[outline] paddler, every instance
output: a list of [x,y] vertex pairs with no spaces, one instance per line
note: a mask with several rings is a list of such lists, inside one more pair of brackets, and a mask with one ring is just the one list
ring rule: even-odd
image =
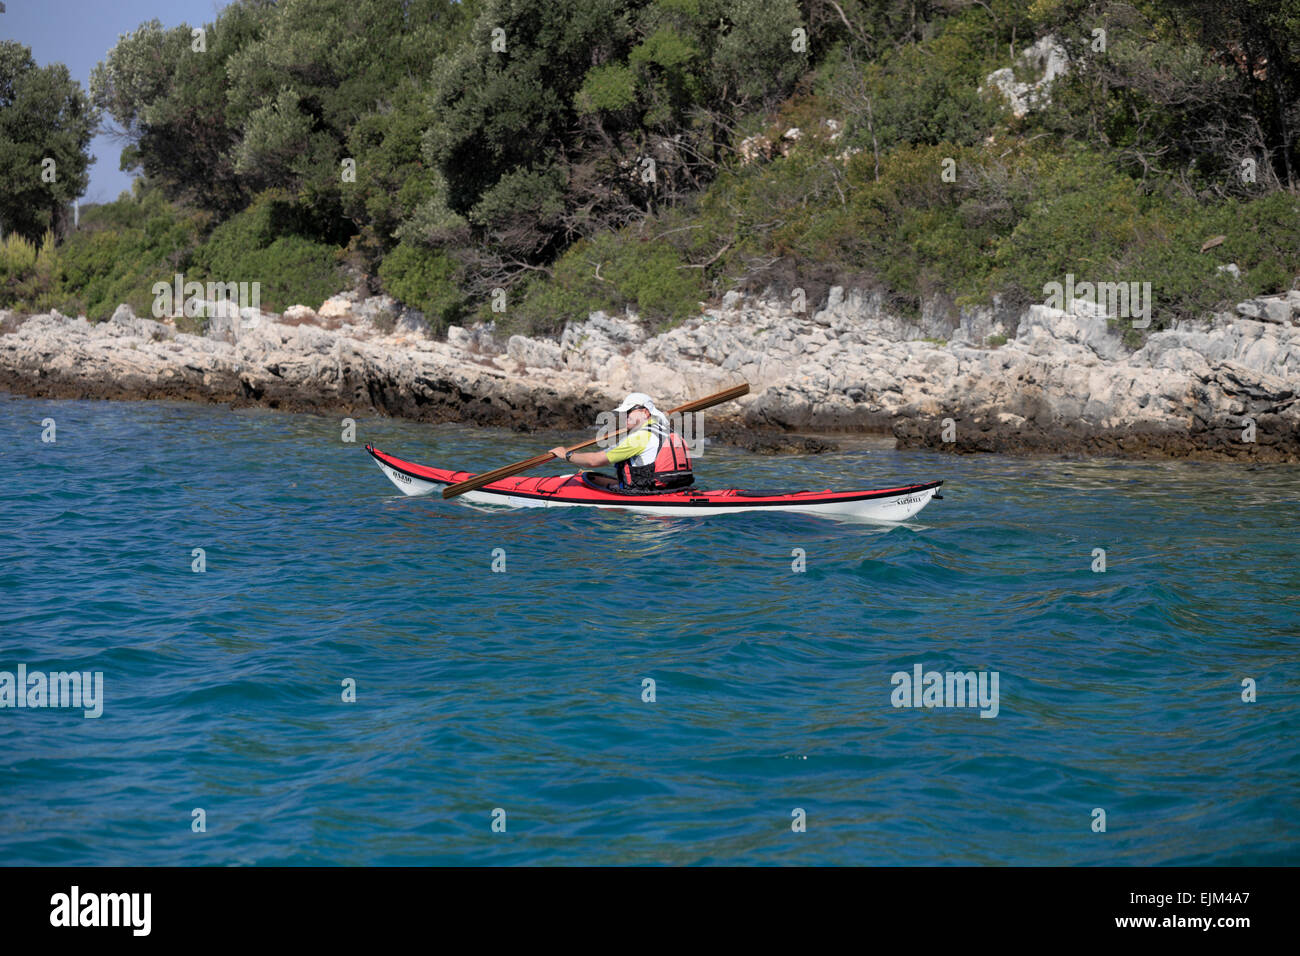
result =
[[692,467],[687,447],[682,437],[674,432],[667,417],[655,407],[653,399],[645,393],[633,392],[614,410],[616,415],[625,417],[628,432],[617,445],[604,451],[567,453],[563,445],[551,449],[551,454],[583,467],[615,466],[616,478],[600,474],[588,474],[583,477],[591,483],[602,487],[633,493],[642,493],[686,487],[693,483]]

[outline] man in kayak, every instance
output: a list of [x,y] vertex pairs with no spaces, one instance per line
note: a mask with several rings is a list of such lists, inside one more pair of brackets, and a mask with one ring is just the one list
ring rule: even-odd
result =
[[692,465],[684,439],[673,431],[666,416],[657,410],[651,397],[643,393],[633,392],[614,410],[617,415],[626,416],[626,425],[630,430],[616,446],[605,451],[567,453],[563,445],[551,449],[551,454],[581,466],[590,467],[615,466],[616,479],[598,473],[583,476],[590,483],[613,490],[641,492],[684,488],[693,483]]

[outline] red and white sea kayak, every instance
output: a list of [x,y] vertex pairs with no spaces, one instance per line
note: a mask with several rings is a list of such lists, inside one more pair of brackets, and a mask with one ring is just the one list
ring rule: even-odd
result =
[[[905,521],[918,513],[938,493],[942,480],[887,489],[848,492],[806,491],[787,493],[734,489],[703,491],[691,489],[651,495],[624,494],[597,487],[578,475],[553,476],[505,478],[459,496],[472,503],[516,507],[576,507],[617,508],[640,513],[671,515],[704,515],[754,511],[792,512],[831,517],[847,517],[890,522]],[[367,445],[366,449],[386,475],[406,496],[426,495],[475,476],[470,472],[433,468],[405,461]]]

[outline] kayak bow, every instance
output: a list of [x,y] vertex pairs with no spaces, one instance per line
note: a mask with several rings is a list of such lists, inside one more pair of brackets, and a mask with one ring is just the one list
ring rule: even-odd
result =
[[[885,489],[847,492],[819,491],[777,492],[734,489],[700,491],[693,489],[653,494],[629,494],[603,489],[585,481],[580,474],[537,477],[507,477],[462,495],[467,502],[515,507],[575,507],[617,508],[640,513],[672,515],[703,515],[755,511],[775,511],[895,522],[907,520],[919,512],[938,493],[942,480]],[[433,468],[405,461],[367,445],[366,450],[398,489],[408,496],[423,496],[474,476],[471,472]]]

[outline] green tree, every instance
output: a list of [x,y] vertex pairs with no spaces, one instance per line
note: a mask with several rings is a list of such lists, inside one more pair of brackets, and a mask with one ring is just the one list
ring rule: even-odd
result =
[[0,42],[0,232],[16,232],[37,242],[48,229],[61,229],[71,203],[84,192],[88,183],[89,145],[98,118],[87,96],[62,63],[38,68],[28,47],[9,40]]
[[1300,0],[1157,0],[1157,7],[1174,23],[1196,38],[1216,62],[1227,65],[1248,88],[1253,115],[1264,131],[1264,146],[1282,184],[1293,191],[1300,186],[1300,156],[1297,139],[1300,134]]
[[440,63],[433,79],[432,107],[437,119],[424,136],[423,158],[441,173],[446,187],[425,201],[417,216],[432,227],[465,220],[483,242],[473,249],[470,273],[508,284],[553,261],[576,239],[637,221],[663,207],[677,205],[716,175],[737,113],[770,107],[790,91],[811,60],[795,36],[804,21],[795,0],[581,0],[560,6],[544,0],[488,0],[475,21],[468,40]]
[[478,3],[452,3],[442,0],[408,4],[406,22],[380,49],[388,59],[369,110],[351,123],[343,150],[344,158],[352,160],[355,177],[345,178],[341,185],[342,211],[356,226],[364,266],[373,273],[379,259],[398,239],[432,245],[462,240],[466,221],[446,210],[447,186],[440,171],[423,160],[420,143],[427,129],[441,121],[431,107],[427,89],[440,59],[465,38]]
[[[457,41],[471,12],[451,0],[412,0],[403,4],[385,0],[286,0],[277,5],[263,35],[234,53],[228,63],[230,116],[243,134],[238,149],[238,170],[253,189],[284,188],[333,216],[341,215],[345,204],[341,162],[348,157],[356,161],[358,181],[372,172],[391,172],[395,165],[410,173],[409,164],[386,155],[386,147],[409,154],[412,146],[404,125],[412,112],[424,124],[433,120],[426,110],[412,109],[412,87],[425,83],[441,53]],[[400,99],[404,120],[393,125],[368,118],[392,114],[395,98]],[[353,140],[351,134],[361,125],[366,131]],[[353,199],[346,207],[354,213],[360,210]],[[362,156],[354,151],[357,146],[367,147]],[[391,130],[395,135],[391,143],[385,134]]]
[[229,118],[227,62],[239,49],[257,40],[271,14],[271,8],[253,0],[238,0],[222,10],[215,23],[204,26],[201,49],[187,24],[167,30],[155,19],[122,36],[103,62],[92,70],[90,86],[94,103],[116,122],[118,134],[126,141],[120,165],[125,170],[138,170],[172,199],[227,215],[245,205],[251,192],[240,180],[234,165],[239,131]]

